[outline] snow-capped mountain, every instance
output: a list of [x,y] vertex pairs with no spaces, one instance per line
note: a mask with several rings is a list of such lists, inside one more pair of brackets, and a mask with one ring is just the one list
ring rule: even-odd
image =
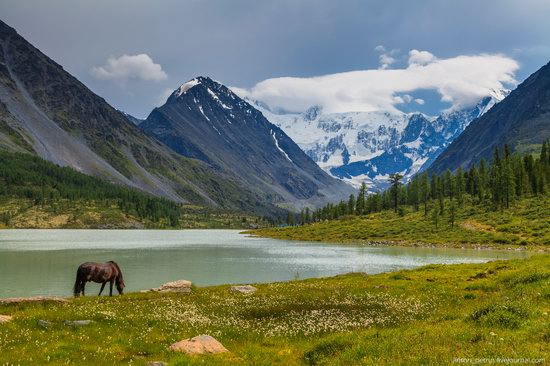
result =
[[267,119],[287,133],[319,166],[332,175],[356,187],[360,186],[362,182],[366,182],[371,192],[386,188],[389,174],[402,173],[406,180],[432,163],[437,157],[466,127],[471,121],[482,115],[509,93],[505,89],[492,92],[472,108],[444,113],[437,117],[432,117],[417,113],[359,112],[337,113],[324,113],[320,107],[315,106],[300,114],[280,114],[271,112],[267,106],[261,103],[251,101],[264,115]]
[[223,85],[207,77],[197,77],[185,83],[173,92],[164,105],[154,109],[148,117],[139,127],[183,156],[203,161],[220,173],[230,177],[269,201],[286,207],[301,208],[306,206],[317,207],[331,201],[347,198],[353,191],[351,187],[332,177],[320,168],[278,127],[269,122],[260,112]]

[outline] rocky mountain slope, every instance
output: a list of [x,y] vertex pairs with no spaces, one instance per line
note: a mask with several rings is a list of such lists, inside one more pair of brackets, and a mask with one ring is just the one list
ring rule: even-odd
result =
[[372,192],[386,188],[389,174],[398,172],[409,178],[431,164],[435,159],[464,129],[471,121],[487,112],[493,105],[504,98],[506,91],[496,91],[469,109],[444,113],[436,118],[417,113],[357,112],[324,114],[320,107],[313,107],[301,114],[276,114],[260,103],[253,103],[268,119],[281,128],[321,167],[332,175],[356,187],[365,181]]
[[199,160],[182,157],[145,133],[107,103],[20,36],[15,30],[0,21],[0,149],[31,153],[62,166],[70,166],[81,172],[99,177],[112,182],[132,187],[179,202],[187,202],[233,209],[261,212],[273,212],[278,210],[271,204],[269,196],[260,191],[250,190],[232,177]]
[[262,192],[269,196],[271,201],[294,207],[320,204],[325,201],[332,201],[345,198],[354,191],[350,187],[331,177],[321,169],[279,128],[271,123],[257,110],[226,87],[206,77],[198,77],[187,82],[174,91],[163,106],[155,109],[139,127],[183,156],[198,159],[205,162],[218,171],[230,175],[239,181],[245,187]]
[[540,144],[546,139],[550,137],[550,63],[548,63],[524,81],[501,102],[480,118],[471,123],[465,130],[437,159],[429,169],[437,172],[441,172],[447,169],[456,170],[459,166],[467,168],[483,159],[490,160],[495,147],[502,148],[504,144],[508,144],[512,150],[529,150],[532,145]]

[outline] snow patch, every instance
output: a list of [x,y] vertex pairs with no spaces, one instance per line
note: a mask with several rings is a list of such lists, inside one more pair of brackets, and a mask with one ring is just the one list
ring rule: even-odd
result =
[[286,152],[280,147],[278,141],[276,137],[276,133],[275,132],[271,130],[271,134],[275,143],[276,146],[279,151],[283,153],[287,160],[293,163],[293,162]]
[[199,104],[198,103],[198,107],[203,116],[209,121],[211,120],[206,115],[203,110],[202,106]]
[[228,106],[221,101],[217,95],[213,91],[208,88],[207,89],[208,92],[212,97],[214,99],[225,109],[231,110],[232,108],[233,107]]
[[201,82],[197,79],[193,79],[183,84],[174,92],[174,96],[177,98],[184,94],[189,90],[200,83]]

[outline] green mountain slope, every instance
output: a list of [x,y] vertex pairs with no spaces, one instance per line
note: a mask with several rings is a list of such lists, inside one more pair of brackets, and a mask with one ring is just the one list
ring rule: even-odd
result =
[[11,153],[0,151],[0,227],[21,228],[213,228],[246,228],[249,224],[262,225],[261,219],[236,212],[223,211],[182,204],[163,198],[156,197],[135,189],[110,183],[98,178],[80,173],[69,167],[59,167],[38,157],[20,153]]
[[177,202],[198,204],[230,209],[270,213],[279,212],[261,192],[254,192],[202,162],[180,156],[154,139],[149,137],[120,113],[20,36],[11,28],[0,20],[0,149],[19,152],[29,152],[59,165],[72,167],[79,171],[105,179],[111,182],[139,189]]
[[482,159],[489,160],[495,147],[501,147],[506,143],[515,151],[525,152],[533,145],[539,145],[550,136],[550,62],[533,74],[513,91],[503,100],[481,117],[473,121],[465,130],[436,160],[429,169],[437,173],[441,173],[447,169],[455,170],[459,167],[468,168]]

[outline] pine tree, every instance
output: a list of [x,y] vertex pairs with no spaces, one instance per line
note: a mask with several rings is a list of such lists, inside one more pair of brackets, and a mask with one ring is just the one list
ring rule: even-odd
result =
[[367,189],[367,185],[363,182],[360,187],[359,192],[356,203],[356,214],[359,215],[363,215],[365,212],[365,200]]
[[421,177],[420,192],[422,203],[424,206],[424,216],[426,217],[428,213],[428,208],[429,190],[428,175],[427,173],[423,173]]
[[485,197],[485,193],[487,188],[488,182],[486,163],[483,157],[480,161],[479,165],[478,174],[479,178],[478,191],[478,198],[480,203],[482,202]]
[[508,145],[504,145],[504,157],[502,163],[502,183],[503,197],[505,202],[506,208],[509,208],[510,202],[514,193],[515,187],[515,180],[510,153]]
[[433,208],[432,211],[431,215],[432,221],[437,231],[439,225],[439,221],[440,215],[439,209],[437,206]]
[[295,222],[295,217],[294,213],[289,211],[287,215],[287,225],[292,226],[294,226]]
[[308,207],[306,207],[305,212],[305,219],[306,223],[310,224],[312,220],[311,215],[310,208]]
[[394,173],[389,175],[389,181],[392,193],[393,198],[394,210],[396,214],[398,210],[398,204],[400,187],[402,183],[401,184],[402,175],[398,173]]
[[494,151],[492,164],[491,167],[490,182],[492,198],[494,203],[498,206],[502,206],[502,170],[498,147],[496,147]]
[[546,140],[545,140],[542,145],[540,157],[540,160],[542,164],[548,164],[550,157],[550,155],[548,151],[548,145]]
[[356,203],[355,196],[352,194],[350,194],[348,201],[348,214],[352,215],[355,213],[355,209]]
[[450,204],[449,213],[449,221],[451,225],[452,228],[454,228],[455,221],[457,208],[454,200],[451,200]]
[[464,177],[464,173],[461,167],[458,167],[455,179],[454,189],[455,189],[457,201],[459,205],[462,205],[463,201],[463,195],[465,188]]

